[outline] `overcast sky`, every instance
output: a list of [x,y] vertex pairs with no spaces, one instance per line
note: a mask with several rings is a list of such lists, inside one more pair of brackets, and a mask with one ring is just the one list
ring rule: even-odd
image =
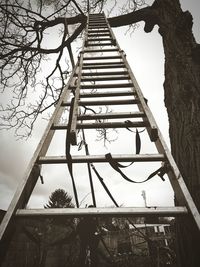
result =
[[[126,52],[128,60],[145,97],[148,99],[148,104],[155,117],[160,129],[163,134],[166,141],[169,146],[167,116],[163,100],[164,64],[164,56],[161,37],[156,26],[152,33],[146,34],[143,30],[143,23],[140,23],[138,28],[131,34],[123,35],[126,29],[122,27],[114,30],[118,41],[122,49]],[[36,126],[32,137],[26,141],[16,141],[12,131],[0,131],[0,209],[7,209],[19,182],[22,178],[27,166],[33,154],[45,128],[46,121],[39,121]],[[141,195],[141,191],[145,190],[147,194],[147,203],[149,206],[164,205],[173,205],[173,193],[168,182],[163,182],[158,178],[141,185],[130,184],[121,178],[109,166],[105,167],[98,163],[97,168],[119,204],[127,206],[144,206],[144,202]],[[45,182],[43,186],[38,182],[28,205],[30,207],[42,207],[46,203],[51,192],[58,188],[62,188],[72,194],[71,182],[66,165],[43,166],[42,173]],[[127,154],[135,150],[134,145],[134,134],[124,129],[120,138],[121,143],[113,143],[105,148],[101,142],[90,141],[89,146],[91,154],[103,154],[111,152],[115,152],[119,150]],[[79,197],[82,201],[82,206],[91,203],[91,197],[85,165],[75,169],[75,175],[78,186]],[[194,20],[193,31],[197,41],[200,42],[200,21],[199,16],[200,4],[199,0],[181,0],[183,10],[188,10],[192,13]],[[158,165],[150,164],[145,169],[138,164],[126,171],[132,178],[136,177],[140,179],[146,178]],[[64,155],[65,133],[59,132],[55,138],[48,155]],[[98,206],[108,206],[112,204],[94,175],[96,197]],[[151,145],[146,147],[142,146],[142,154],[152,150]],[[90,140],[95,140],[94,134],[90,132],[89,137]],[[145,134],[141,133],[141,139],[145,138]]]

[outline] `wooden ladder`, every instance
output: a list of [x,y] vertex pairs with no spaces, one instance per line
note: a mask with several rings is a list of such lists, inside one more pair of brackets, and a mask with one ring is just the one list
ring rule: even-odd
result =
[[[177,166],[161,134],[131,69],[127,61],[125,53],[121,50],[116,40],[112,30],[104,14],[92,14],[88,16],[88,21],[82,50],[79,56],[78,61],[69,80],[62,93],[52,116],[28,167],[23,179],[20,183],[6,214],[0,226],[0,242],[2,248],[8,238],[13,219],[15,217],[30,216],[28,217],[41,216],[83,216],[92,215],[99,216],[108,215],[112,216],[116,215],[141,216],[153,215],[162,216],[168,216],[189,215],[193,217],[200,231],[200,216]],[[154,142],[158,152],[157,154],[124,154],[112,155],[113,160],[119,162],[149,162],[160,161],[163,165],[168,167],[166,171],[174,191],[177,200],[180,206],[172,207],[149,207],[141,208],[135,207],[95,208],[37,209],[27,209],[25,208],[35,185],[40,175],[40,166],[43,164],[62,164],[84,163],[88,164],[100,162],[108,162],[108,158],[104,155],[71,156],[68,150],[68,156],[45,156],[56,130],[67,130],[67,140],[68,146],[73,145],[77,145],[77,133],[79,129],[116,128],[128,128],[126,127],[146,128],[151,141]],[[80,107],[98,106],[97,107],[106,105],[111,106],[118,106],[118,112],[92,113],[80,113]],[[68,124],[61,124],[60,121],[63,113],[69,106],[70,108]],[[129,107],[130,111],[120,111],[121,106]],[[138,111],[132,112],[132,105],[137,106]]]

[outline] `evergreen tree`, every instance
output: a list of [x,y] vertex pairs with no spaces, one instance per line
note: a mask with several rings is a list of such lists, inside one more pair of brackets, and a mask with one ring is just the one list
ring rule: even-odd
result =
[[47,204],[43,206],[45,207],[43,208],[74,208],[74,204],[72,202],[72,198],[67,192],[62,189],[57,189],[53,192],[52,192],[50,196]]

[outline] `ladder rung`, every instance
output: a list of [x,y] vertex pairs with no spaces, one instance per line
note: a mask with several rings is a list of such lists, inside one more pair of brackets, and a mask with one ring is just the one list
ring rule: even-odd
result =
[[89,26],[88,29],[89,33],[90,31],[94,31],[98,29],[99,30],[105,30],[109,31],[109,29],[107,25],[103,26]]
[[89,19],[92,18],[92,19],[97,18],[104,18],[105,19],[104,15],[101,13],[92,13],[94,14],[89,14]]
[[129,80],[130,78],[130,77],[126,75],[127,76],[122,76],[106,77],[97,77],[85,78],[81,78],[81,81],[84,82],[88,82],[103,81],[111,81],[116,80],[114,81],[121,80]]
[[105,18],[106,17],[100,16],[96,17],[91,17],[90,16],[89,21],[98,21],[96,22],[100,21],[104,21],[105,22],[106,21]]
[[105,21],[105,17],[103,16],[92,16],[94,17],[89,17],[89,21],[93,20],[91,21],[96,20],[98,21],[101,20]]
[[112,41],[112,38],[88,38],[87,40],[88,44],[90,42],[105,41]]
[[122,59],[122,57],[120,56],[104,56],[100,57],[102,56],[98,56],[96,57],[84,57],[83,60],[100,60],[115,59]]
[[104,19],[104,15],[101,13],[91,13],[93,14],[89,14],[89,18],[92,17],[103,17]]
[[[97,129],[101,128],[105,129],[114,128],[112,129],[119,128],[128,128],[126,127],[132,128],[136,128],[147,127],[150,125],[146,122],[142,121],[134,122],[130,122],[131,121],[127,122],[104,122],[86,123],[77,123],[76,128],[79,129]],[[55,124],[50,128],[53,130],[64,130],[68,129],[68,125],[66,124]]]
[[120,50],[117,48],[112,48],[110,49],[89,49],[91,50],[87,49],[83,50],[83,53],[91,53],[96,52],[94,53],[98,52],[100,53],[105,52],[116,52]]
[[126,66],[122,63],[123,64],[117,63],[116,64],[110,65],[104,65],[106,64],[102,65],[96,65],[90,64],[86,65],[84,64],[82,68],[83,69],[106,69],[121,68],[125,68]]
[[117,48],[106,48],[104,49],[86,49],[81,52],[86,53],[97,53],[112,52],[117,52],[120,50]]
[[93,16],[95,15],[91,14],[89,16],[89,20],[91,20],[92,18],[92,20],[96,19],[100,20],[98,19],[104,19],[105,21],[105,17],[104,16],[99,14],[99,16],[97,15]]
[[118,113],[106,113],[92,114],[94,113],[81,115],[78,116],[78,120],[90,120],[107,119],[111,119],[128,118],[138,118],[145,117],[145,114],[142,112],[122,112]]
[[58,216],[74,216],[74,217],[91,215],[98,216],[109,216],[107,215],[119,217],[126,216],[137,216],[137,217],[141,216],[143,217],[151,215],[162,217],[162,216],[167,217],[172,217],[182,215],[187,215],[188,211],[186,207],[176,206],[178,207],[120,207],[112,208],[114,207],[108,208],[110,207],[100,208],[65,208],[43,209],[18,209],[16,212],[16,216],[21,217],[40,217],[53,216],[51,217]]
[[89,17],[104,17],[103,13],[91,13],[93,14],[89,14]]
[[89,26],[95,25],[102,24],[107,26],[105,19],[101,18],[101,19],[96,20],[98,19],[90,19],[89,22]]
[[106,22],[104,21],[106,20],[101,20],[103,21],[96,21],[98,22],[93,21],[89,21],[89,26],[90,28],[94,26],[94,27],[103,26],[108,26]]
[[100,16],[98,17],[89,17],[89,21],[93,20],[92,21],[94,20],[98,20],[96,21],[102,20],[106,21],[105,18],[106,17]]
[[108,28],[107,24],[103,25],[97,25],[99,24],[95,25],[96,24],[92,25],[89,25],[88,30],[95,29],[100,29],[107,28],[108,30]]
[[96,21],[94,20],[99,21],[100,20],[105,21],[105,17],[101,16],[97,17],[89,17],[89,21]]
[[103,18],[94,19],[96,18],[90,18],[89,21],[89,25],[93,24],[98,25],[98,23],[102,24],[107,25],[105,18],[101,17]]
[[83,71],[82,76],[100,76],[113,75],[111,76],[115,75],[113,76],[120,75],[127,75],[129,74],[128,71],[120,71],[116,72],[97,72],[99,73],[93,72],[94,73],[88,72],[84,72]]
[[83,63],[83,67],[86,66],[102,66],[100,65],[107,66],[112,66],[121,65],[125,66],[126,65],[122,62],[116,62],[112,61],[114,62],[102,62],[88,63]]
[[95,20],[96,19],[97,20],[102,19],[100,20],[104,19],[105,21],[105,17],[103,15],[99,16],[92,16],[92,18],[90,14],[89,19],[90,20]]
[[89,35],[91,33],[105,33],[105,32],[109,33],[111,32],[107,29],[101,30],[103,29],[99,30],[88,30]]
[[[121,155],[112,155],[113,159],[119,162],[153,162],[155,161],[158,162],[166,160],[164,154],[139,154],[131,155],[125,154],[127,155],[123,155],[119,154]],[[83,156],[72,156],[72,163],[93,163],[108,162],[105,156],[106,155],[85,155]],[[43,157],[39,157],[38,161],[36,162],[39,164],[66,164],[67,162],[66,156],[47,156]]]
[[84,93],[80,94],[80,98],[86,98],[101,97],[110,97],[125,96],[130,96],[135,95],[135,92],[133,91],[120,91],[116,92],[107,92],[103,93],[99,92],[91,93]]
[[[121,105],[134,104],[138,104],[140,103],[138,99],[127,99],[123,100],[104,100],[88,101],[79,101],[79,106],[92,106],[109,105]],[[70,106],[71,104],[71,102],[64,102],[63,100],[62,106]]]
[[105,24],[106,22],[106,21],[104,17],[95,17],[93,18],[89,18],[89,24],[92,23],[98,24],[96,23],[100,22]]
[[114,44],[111,42],[109,43],[89,43],[86,45],[90,47],[93,46],[111,46]]
[[100,20],[104,19],[105,21],[105,17],[103,15],[99,16],[92,16],[92,18],[90,14],[89,19],[90,20],[96,20],[94,19],[98,20],[102,19]]
[[110,36],[110,33],[104,34],[106,33],[102,34],[88,34],[88,38],[93,37],[99,37]]
[[81,89],[93,89],[108,88],[124,88],[131,87],[135,86],[131,83],[125,83],[119,84],[119,83],[117,84],[110,84],[94,85],[81,85]]
[[106,18],[102,17],[95,18],[97,17],[93,18],[89,18],[89,23],[90,21],[94,22],[92,21],[98,21],[96,22],[101,21],[105,21],[105,19]]
[[[114,89],[121,88],[126,88],[135,86],[131,83],[124,83],[120,84],[118,83],[116,84],[104,84],[98,85],[100,84],[96,85],[81,85],[80,89],[97,89],[116,88]],[[72,90],[76,89],[76,87],[74,86],[70,86],[69,89]]]

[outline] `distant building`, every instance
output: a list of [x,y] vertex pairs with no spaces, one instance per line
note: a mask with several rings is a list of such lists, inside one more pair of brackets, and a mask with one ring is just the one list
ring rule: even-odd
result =
[[105,234],[104,239],[108,246],[114,254],[126,253],[132,253],[138,255],[149,255],[149,249],[147,239],[149,239],[155,242],[159,243],[160,246],[169,246],[169,241],[173,236],[170,229],[170,224],[134,224],[135,228],[130,225],[130,229],[120,229],[116,231],[109,231]]

